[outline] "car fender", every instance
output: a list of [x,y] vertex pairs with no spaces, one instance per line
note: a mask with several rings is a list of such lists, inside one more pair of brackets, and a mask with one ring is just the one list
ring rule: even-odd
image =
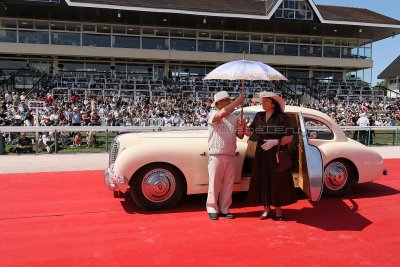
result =
[[351,140],[346,142],[326,142],[322,144],[317,145],[321,152],[323,159],[324,167],[330,162],[335,159],[339,158],[343,158],[348,160],[352,162],[355,166],[357,170],[358,174],[358,183],[368,182],[378,178],[382,177],[383,173],[383,160],[380,154],[373,150],[357,142]]
[[173,142],[157,142],[153,143],[145,143],[127,147],[120,152],[117,157],[113,167],[114,172],[123,175],[129,182],[134,173],[144,166],[151,163],[160,162],[171,164],[179,169],[188,180],[191,175],[192,171],[192,158],[188,156],[188,147],[184,145],[178,145]]

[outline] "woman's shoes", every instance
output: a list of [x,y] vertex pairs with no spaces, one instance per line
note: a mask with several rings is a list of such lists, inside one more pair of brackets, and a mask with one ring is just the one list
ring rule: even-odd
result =
[[275,217],[274,215],[273,220],[278,221],[282,221],[283,219],[283,215],[281,210],[279,213],[275,213]]
[[264,220],[268,218],[271,218],[276,221],[282,221],[283,219],[284,218],[281,210],[278,211],[278,214],[275,210],[275,215],[273,216],[271,215],[272,211],[271,208],[268,208],[266,207],[260,217],[260,220]]
[[261,214],[260,219],[260,220],[264,220],[270,217],[271,211],[271,209],[264,209],[264,212]]

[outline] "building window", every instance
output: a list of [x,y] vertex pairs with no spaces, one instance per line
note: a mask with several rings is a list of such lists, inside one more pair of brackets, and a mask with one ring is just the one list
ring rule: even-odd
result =
[[208,40],[198,40],[198,51],[205,52],[222,52],[222,41]]
[[140,37],[138,36],[124,36],[116,35],[114,36],[113,37],[113,47],[122,48],[133,48],[140,49]]
[[0,42],[7,42],[16,43],[17,41],[17,31],[15,30],[0,30]]
[[170,41],[170,48],[171,50],[190,51],[196,51],[196,40],[192,39],[187,39],[171,38]]
[[39,44],[49,44],[49,32],[47,31],[24,31],[20,30],[19,33],[19,41],[20,43]]
[[275,13],[275,18],[291,19],[304,20],[313,20],[313,16],[314,14],[312,9],[306,0],[284,0]]
[[58,32],[52,32],[51,35],[51,44],[58,45],[65,45],[76,46],[80,46],[80,34],[78,33]]
[[91,34],[82,34],[82,45],[85,46],[105,47],[111,47],[111,39],[109,35]]
[[142,37],[142,49],[151,49],[164,50],[168,50],[169,48],[169,44],[168,39],[164,38],[148,37]]
[[249,50],[249,46],[248,42],[241,42],[225,41],[224,44],[224,52],[227,53],[243,53],[243,50],[247,54]]
[[340,58],[340,47],[333,47],[325,46],[323,52],[323,57],[327,57]]

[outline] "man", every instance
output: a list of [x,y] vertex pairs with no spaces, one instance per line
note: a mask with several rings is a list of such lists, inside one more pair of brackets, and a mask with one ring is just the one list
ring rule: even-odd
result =
[[21,132],[23,133],[20,133],[20,136],[18,140],[14,151],[18,154],[25,153],[31,153],[33,148],[33,144],[31,139],[28,137],[27,137],[25,132]]
[[80,112],[79,112],[77,107],[74,107],[73,110],[71,117],[71,125],[74,126],[81,126],[81,116]]
[[208,117],[209,129],[209,136],[208,140],[209,150],[209,161],[208,165],[209,183],[208,196],[206,206],[209,218],[212,220],[218,220],[218,215],[231,219],[235,219],[234,215],[230,213],[229,208],[232,202],[232,193],[235,174],[235,170],[236,134],[241,140],[243,137],[243,127],[237,116],[231,113],[233,110],[244,102],[244,97],[238,97],[232,103],[226,90],[214,94],[214,101],[212,106],[216,108],[211,111]]
[[[369,126],[369,119],[367,118],[365,113],[362,113],[357,121],[357,125],[361,127],[364,127]],[[360,131],[359,132],[359,139],[362,144],[366,145],[367,143],[367,135],[368,131],[366,130],[362,130]]]

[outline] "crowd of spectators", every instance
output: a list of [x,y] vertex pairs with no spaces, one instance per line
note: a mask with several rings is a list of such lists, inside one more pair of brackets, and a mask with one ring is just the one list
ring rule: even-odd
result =
[[[40,126],[62,126],[66,125],[77,126],[95,126],[99,125],[116,126],[205,126],[207,125],[206,117],[210,108],[211,101],[208,99],[200,100],[183,98],[178,96],[165,98],[157,97],[151,100],[146,97],[133,98],[112,96],[106,97],[94,96],[87,99],[83,99],[73,94],[70,99],[58,98],[54,98],[50,93],[45,96],[36,98],[34,100],[45,101],[45,107],[39,110],[39,117],[38,121]],[[35,125],[35,115],[33,110],[28,109],[28,101],[24,96],[17,93],[6,93],[0,100],[0,125],[29,126]]]
[[[112,95],[104,97],[96,95],[88,95],[86,98],[72,93],[69,99],[60,95],[55,97],[48,91],[33,97],[26,97],[24,93],[8,92],[0,96],[0,126],[33,126],[37,123],[41,126],[166,126],[188,127],[193,126],[207,126],[207,115],[211,109],[212,98],[202,98],[184,97],[180,94],[164,97],[155,97],[151,99],[145,95],[139,95],[135,97]],[[321,111],[331,117],[341,126],[393,126],[400,125],[400,99],[393,99],[389,101],[353,101],[339,100],[334,97],[327,97],[318,102],[309,104],[299,102],[284,96],[288,105],[297,105]],[[78,147],[84,144],[88,147],[95,146],[96,142],[96,135],[94,131],[86,131],[81,132],[59,132],[59,139],[61,144],[73,147]],[[19,136],[15,136],[9,140],[14,146],[11,152],[20,153],[28,153],[32,151],[33,141],[22,132]],[[54,151],[55,140],[51,133],[44,133],[38,140],[38,149],[50,153]],[[355,131],[352,138],[365,144],[372,143],[373,135],[367,136],[367,131]],[[45,107],[37,110],[39,114],[37,122],[35,110],[28,108],[28,100],[45,101]],[[249,98],[245,101],[245,106],[256,104]]]
[[[207,115],[211,108],[212,99],[208,98],[199,99],[193,98],[185,98],[178,94],[174,96],[160,97],[154,97],[150,100],[147,96],[139,96],[134,98],[125,96],[119,98],[117,95],[104,97],[93,95],[85,98],[72,94],[69,100],[64,97],[54,97],[49,93],[29,100],[36,100],[45,101],[45,107],[39,110],[38,122],[40,126],[97,126],[101,125],[108,126],[207,126]],[[329,115],[341,126],[349,126],[356,125],[361,114],[365,114],[370,120],[369,126],[394,126],[400,124],[400,100],[395,100],[384,103],[380,101],[375,102],[367,101],[359,101],[349,102],[336,100],[332,98],[325,98],[318,103],[310,104],[299,103],[287,98],[288,105],[299,105],[318,110]],[[28,109],[28,100],[24,94],[6,92],[0,99],[0,126],[31,126],[36,124],[34,110]],[[245,105],[252,105],[251,99],[247,99]]]
[[340,101],[336,100],[333,98],[325,98],[317,104],[312,104],[302,105],[310,108],[315,109],[327,114],[331,117],[341,126],[361,126],[356,123],[363,114],[369,119],[369,126],[395,126],[400,125],[400,99],[393,99],[385,103],[382,101],[353,101],[347,102],[346,100]]

